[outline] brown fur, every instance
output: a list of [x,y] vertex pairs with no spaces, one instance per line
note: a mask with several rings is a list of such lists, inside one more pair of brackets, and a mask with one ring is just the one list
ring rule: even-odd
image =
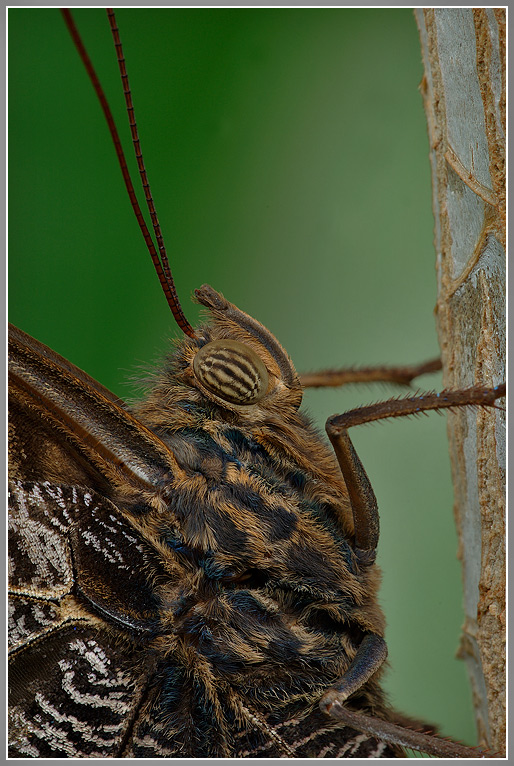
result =
[[[64,417],[63,425],[52,428],[54,409],[38,414],[38,406],[13,387],[13,398],[20,403],[12,427],[20,434],[24,411],[32,430],[50,434],[65,457],[52,465],[52,484],[41,484],[46,466],[37,455],[14,456],[13,519],[24,506],[49,540],[57,523],[69,585],[68,594],[55,593],[56,609],[43,638],[62,643],[61,656],[75,669],[94,651],[111,658],[112,677],[96,694],[125,687],[129,717],[108,724],[126,731],[106,755],[143,756],[326,755],[393,755],[396,751],[327,718],[317,708],[323,693],[345,673],[366,633],[384,634],[384,619],[376,600],[380,576],[376,566],[361,567],[353,550],[353,518],[342,475],[332,451],[299,409],[302,390],[292,363],[269,331],[205,286],[198,296],[211,309],[211,321],[197,330],[197,339],[184,338],[131,415],[89,388],[90,405],[109,412],[107,423],[117,422],[132,441],[119,447],[116,434],[95,424],[96,439],[126,463],[106,466],[93,455],[94,445],[72,435],[82,421],[79,414]],[[211,340],[231,338],[250,346],[266,365],[270,383],[265,396],[253,405],[223,403],[197,379],[192,366],[196,351]],[[29,733],[42,714],[22,683],[13,726],[16,752],[22,755],[36,747],[42,757],[61,752],[42,735]],[[25,585],[39,569],[39,533],[33,539],[30,528],[15,527],[29,558],[15,558],[20,578],[13,594],[22,616],[39,607],[40,596]],[[349,701],[350,708],[385,718],[390,716],[379,684],[380,670]],[[22,642],[15,654],[13,678],[32,662],[41,662],[38,639]],[[73,731],[63,734],[68,754],[94,754],[99,734],[78,742]],[[50,708],[74,705],[52,686],[59,671],[53,668],[42,687]],[[69,389],[52,370],[56,382],[55,409]],[[72,386],[70,395],[80,403],[83,394]],[[158,456],[158,464],[144,457],[147,451]],[[69,451],[60,428],[74,446]]]

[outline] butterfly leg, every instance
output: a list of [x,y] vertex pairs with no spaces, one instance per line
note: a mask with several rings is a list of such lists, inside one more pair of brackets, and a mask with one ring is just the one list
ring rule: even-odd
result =
[[381,666],[387,657],[387,645],[383,638],[373,633],[367,633],[359,646],[355,656],[341,679],[324,694],[320,703],[320,708],[328,714],[335,701],[340,704],[361,687]]
[[441,370],[441,360],[437,358],[417,365],[391,366],[356,367],[337,369],[329,369],[300,375],[300,380],[303,387],[336,387],[351,383],[367,383],[380,382],[393,383],[401,385],[410,385],[413,380],[421,375]]
[[330,715],[350,727],[373,736],[380,740],[432,756],[443,758],[478,758],[497,757],[498,754],[479,747],[469,747],[445,738],[440,737],[426,732],[427,727],[418,721],[402,718],[400,725],[375,717],[349,710],[342,705],[336,700],[330,710]]
[[503,383],[493,388],[476,387],[438,393],[432,392],[415,396],[391,399],[355,409],[328,419],[326,426],[327,433],[335,451],[348,491],[354,519],[355,531],[354,546],[356,555],[362,565],[368,565],[373,563],[379,535],[379,518],[376,498],[364,468],[351,442],[348,432],[349,427],[387,418],[415,415],[432,410],[439,411],[445,408],[453,408],[463,406],[495,406],[495,401],[505,395],[505,384]]

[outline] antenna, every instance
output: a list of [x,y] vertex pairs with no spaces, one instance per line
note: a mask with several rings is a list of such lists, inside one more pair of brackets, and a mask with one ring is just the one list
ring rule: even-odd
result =
[[136,159],[159,251],[158,253],[138,203],[115,122],[104,92],[73,19],[69,9],[61,9],[64,19],[100,102],[112,137],[125,184],[130,200],[169,306],[177,323],[184,333],[193,338],[196,336],[181,307],[174,283],[144,164],[134,113],[130,88],[118,29],[113,9],[107,9],[108,16],[116,50]]

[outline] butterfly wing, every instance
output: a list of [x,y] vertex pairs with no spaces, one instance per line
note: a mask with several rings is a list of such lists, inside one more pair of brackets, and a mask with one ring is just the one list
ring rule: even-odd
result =
[[9,690],[12,754],[21,757],[111,757],[120,753],[131,722],[140,706],[152,669],[144,647],[159,616],[145,572],[151,551],[120,511],[109,500],[87,489],[44,482],[15,482],[10,486],[9,551],[10,602],[9,615]]
[[123,402],[81,370],[45,346],[11,325],[9,331],[9,387],[11,476],[38,479],[42,476],[57,481],[107,487],[113,492],[121,486],[131,487],[136,492],[155,490],[165,477],[169,482],[182,474],[172,452],[160,439],[129,413]]
[[15,328],[10,328],[9,390],[10,412],[9,568],[10,591],[9,678],[12,754],[19,757],[77,756],[106,757],[121,754],[133,723],[139,714],[153,670],[152,655],[145,650],[160,618],[148,575],[149,569],[159,567],[159,557],[134,520],[110,498],[122,495],[158,496],[157,484],[166,476],[169,482],[180,471],[170,450],[130,415],[120,400],[57,354]]

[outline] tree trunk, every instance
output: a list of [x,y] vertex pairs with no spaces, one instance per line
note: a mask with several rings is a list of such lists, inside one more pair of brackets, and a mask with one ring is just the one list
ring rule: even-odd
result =
[[[484,8],[466,9],[417,9],[425,72],[422,87],[428,124],[433,181],[433,199],[438,288],[437,319],[446,387],[460,388],[478,384],[495,385],[505,378],[505,9]],[[465,620],[459,654],[466,660],[471,680],[480,743],[501,754],[505,749],[505,411],[474,411],[470,408],[449,416],[448,427],[455,496],[454,505],[464,583]]]

